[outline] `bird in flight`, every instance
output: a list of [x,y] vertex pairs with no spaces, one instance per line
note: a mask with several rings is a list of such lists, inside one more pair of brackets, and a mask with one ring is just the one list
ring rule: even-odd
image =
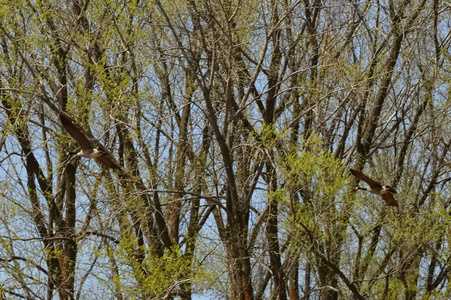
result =
[[397,193],[393,188],[387,185],[383,186],[378,182],[373,180],[365,175],[359,171],[352,169],[350,169],[351,174],[357,178],[357,179],[365,181],[369,186],[368,188],[364,188],[357,186],[356,189],[365,190],[370,192],[371,193],[376,194],[381,196],[386,203],[386,204],[390,206],[394,206],[398,207],[398,203],[395,199],[393,195]]
[[[115,160],[110,153],[101,149],[94,148],[90,140],[83,131],[78,124],[76,124],[74,120],[68,116],[64,114],[60,113],[59,116],[61,122],[64,128],[75,141],[81,146],[81,150],[75,155],[88,158],[94,158],[102,164],[107,168],[120,169],[119,164]],[[99,142],[94,140],[95,144],[99,144],[101,146]]]

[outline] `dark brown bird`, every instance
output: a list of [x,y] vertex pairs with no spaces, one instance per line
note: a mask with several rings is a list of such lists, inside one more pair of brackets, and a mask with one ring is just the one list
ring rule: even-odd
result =
[[[94,158],[108,168],[117,169],[121,168],[119,165],[110,154],[103,150],[94,148],[90,140],[79,126],[73,119],[66,115],[60,114],[59,116],[62,124],[65,129],[74,140],[81,146],[81,150],[75,155],[88,158]],[[99,141],[95,141],[95,143],[100,145]]]
[[393,195],[397,193],[393,188],[387,185],[384,186],[368,177],[359,171],[352,169],[350,169],[351,174],[353,175],[360,180],[362,180],[366,182],[369,186],[368,188],[362,188],[358,186],[356,189],[365,190],[370,192],[371,193],[379,195],[383,198],[387,205],[391,206],[395,206],[398,207],[398,203],[395,199]]

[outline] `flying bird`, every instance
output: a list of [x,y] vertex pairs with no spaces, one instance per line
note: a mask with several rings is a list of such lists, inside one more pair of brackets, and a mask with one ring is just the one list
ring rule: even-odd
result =
[[[81,149],[76,155],[82,157],[90,158],[94,158],[108,168],[116,169],[120,169],[119,165],[112,156],[112,155],[105,150],[96,148],[91,144],[93,144],[80,127],[73,119],[68,116],[64,114],[60,113],[59,115],[61,123],[65,129],[74,140],[80,145]],[[103,148],[98,141],[92,138],[91,139],[93,142]]]
[[353,175],[360,180],[362,180],[366,182],[369,186],[368,188],[364,188],[357,186],[356,189],[365,190],[370,192],[371,193],[379,195],[383,198],[387,205],[391,206],[395,206],[398,207],[398,203],[395,199],[393,195],[397,193],[393,188],[387,185],[384,186],[368,177],[359,171],[352,169],[350,169],[351,174]]

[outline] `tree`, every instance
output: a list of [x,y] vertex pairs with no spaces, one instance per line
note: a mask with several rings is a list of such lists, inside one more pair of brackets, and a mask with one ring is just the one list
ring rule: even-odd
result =
[[[447,297],[450,269],[448,240],[450,159],[448,82],[449,6],[438,1],[265,1],[154,1],[150,3],[140,2],[49,1],[2,3],[0,28],[2,61],[0,94],[2,114],[1,159],[3,169],[1,238],[2,292],[6,295],[29,299],[57,298],[168,299],[191,299],[204,292],[231,299],[363,299]],[[88,135],[97,138],[116,159],[121,168],[113,170],[86,158],[73,157],[78,146],[60,124],[59,114],[68,114]],[[353,190],[358,181],[347,173],[350,166],[398,190],[399,210],[387,207],[378,197]]]

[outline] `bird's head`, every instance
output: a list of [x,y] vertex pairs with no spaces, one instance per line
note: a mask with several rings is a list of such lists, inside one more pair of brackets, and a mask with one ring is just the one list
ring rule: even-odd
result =
[[105,155],[106,154],[105,151],[104,151],[100,149],[96,148],[92,150],[94,151],[93,152],[97,154]]
[[398,193],[391,187],[387,185],[385,186],[383,186],[382,189],[390,192],[394,194]]

